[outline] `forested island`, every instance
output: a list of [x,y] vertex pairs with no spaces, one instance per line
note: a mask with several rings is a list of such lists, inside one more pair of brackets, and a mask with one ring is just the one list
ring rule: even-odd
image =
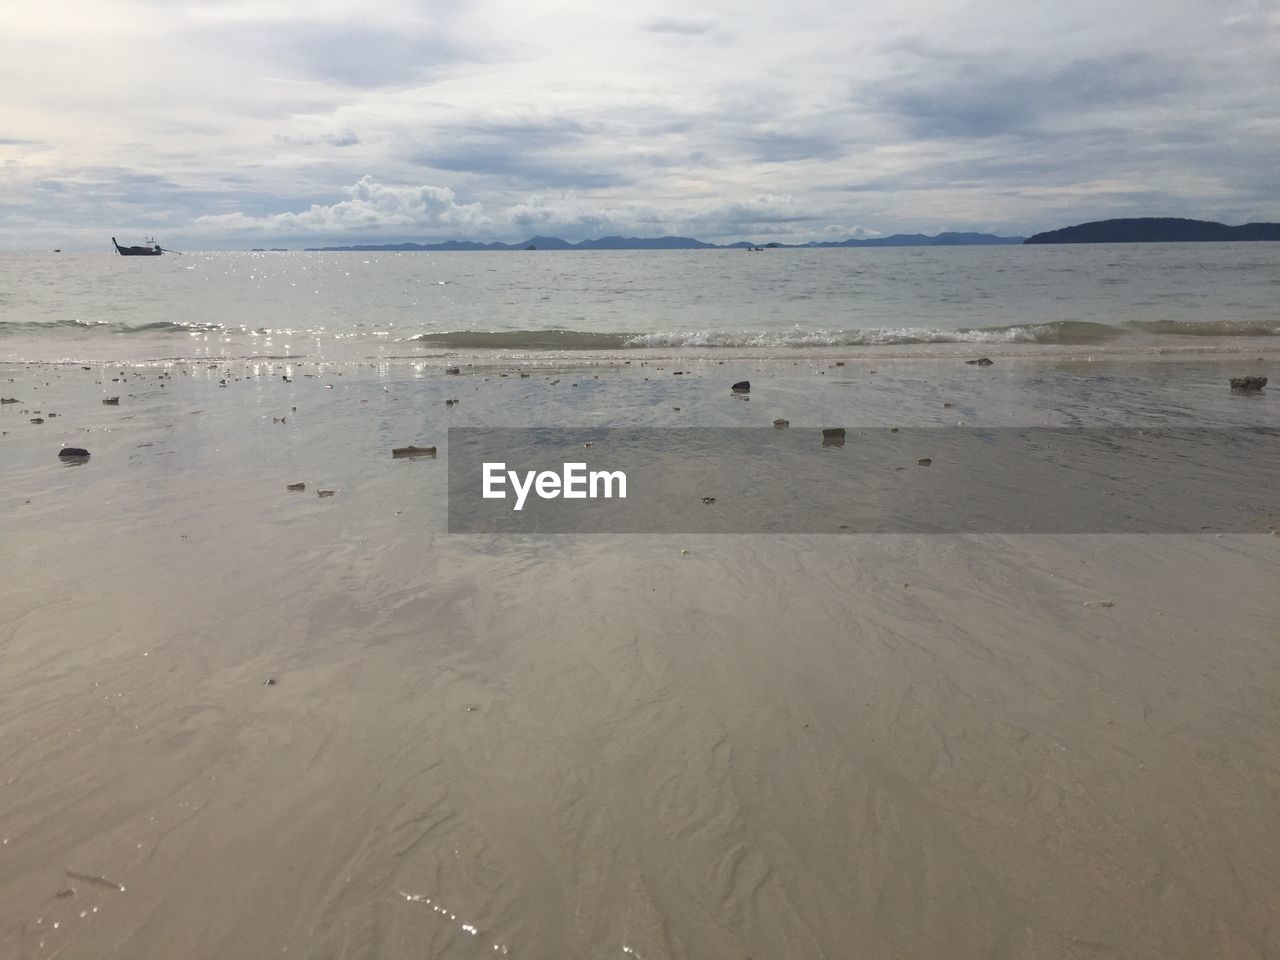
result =
[[1280,223],[1255,222],[1237,226],[1231,226],[1216,222],[1181,218],[1163,217],[1159,218],[1121,218],[1089,222],[1035,234],[1023,241],[1028,244],[1055,243],[1110,243],[1280,241]]
[[742,241],[721,245],[687,237],[673,236],[646,238],[613,236],[572,242],[556,237],[536,236],[518,243],[460,241],[454,240],[435,243],[410,242],[335,246],[307,249],[322,252],[345,251],[368,252],[409,251],[511,251],[532,250],[553,251],[576,250],[666,250],[739,249],[757,251],[767,249],[797,249],[908,246],[943,246],[1017,244],[1024,242],[1024,237],[1003,237],[990,234],[969,232],[945,232],[934,236],[919,234],[898,234],[882,237],[788,244],[772,242],[761,245],[750,241]]

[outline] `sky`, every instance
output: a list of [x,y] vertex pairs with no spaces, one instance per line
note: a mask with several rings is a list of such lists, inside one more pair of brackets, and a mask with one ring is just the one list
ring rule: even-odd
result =
[[987,0],[612,2],[605,0],[362,0],[3,0],[0,17],[0,249],[98,248],[113,235],[130,244],[152,233],[169,248],[214,249],[457,239],[520,241],[530,236],[692,236],[712,242],[790,242],[953,230],[1019,235],[1109,216],[1183,216],[1232,222],[1280,219],[1280,0]]

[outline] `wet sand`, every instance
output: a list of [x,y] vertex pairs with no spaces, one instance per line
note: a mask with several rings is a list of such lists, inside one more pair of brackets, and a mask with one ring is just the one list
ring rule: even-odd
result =
[[[687,377],[610,365],[518,376],[509,368],[289,368],[245,365],[0,369],[0,394],[23,400],[0,411],[0,543],[0,957],[368,957],[689,958],[1000,957],[1263,958],[1280,954],[1280,836],[1273,827],[1280,781],[1280,649],[1276,648],[1278,540],[1275,536],[764,536],[488,537],[445,534],[445,460],[392,460],[392,445],[443,442],[449,424],[719,423],[837,415],[851,425],[1122,420],[1192,412],[1205,423],[1274,421],[1274,399],[1227,396],[1224,367],[1113,369],[996,365],[983,380],[956,364],[866,368],[744,362],[683,364]],[[748,404],[724,400],[724,383],[747,375],[762,383]],[[55,451],[66,442],[91,449],[88,464],[60,465]],[[20,409],[60,413],[37,426]]]

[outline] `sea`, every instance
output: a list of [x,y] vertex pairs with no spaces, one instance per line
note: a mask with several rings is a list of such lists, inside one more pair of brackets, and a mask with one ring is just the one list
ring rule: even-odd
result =
[[1045,245],[918,248],[548,252],[188,252],[151,258],[121,258],[113,253],[0,255],[0,362],[135,362],[266,357],[340,362],[424,357],[688,354],[711,356],[900,355],[925,357],[958,354],[1144,354],[1238,352],[1280,346],[1280,243]]

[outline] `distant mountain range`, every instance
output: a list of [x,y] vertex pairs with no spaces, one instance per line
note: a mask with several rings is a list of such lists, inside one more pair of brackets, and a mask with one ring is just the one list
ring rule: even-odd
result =
[[1124,243],[1157,242],[1280,241],[1280,223],[1249,223],[1239,226],[1230,226],[1217,222],[1178,218],[1124,218],[1089,222],[1036,234],[1023,241],[1028,244],[1055,243]]
[[793,244],[771,243],[760,245],[745,240],[722,246],[686,237],[637,238],[614,236],[572,243],[556,237],[535,236],[521,243],[481,243],[469,241],[448,241],[437,243],[360,244],[306,249],[319,252],[454,251],[504,251],[527,250],[554,251],[577,250],[669,250],[728,249],[758,250],[778,248],[795,249],[906,246],[943,246],[1017,244],[1025,242],[1023,237],[1003,237],[980,233],[945,232],[935,236],[898,234],[888,237]]

